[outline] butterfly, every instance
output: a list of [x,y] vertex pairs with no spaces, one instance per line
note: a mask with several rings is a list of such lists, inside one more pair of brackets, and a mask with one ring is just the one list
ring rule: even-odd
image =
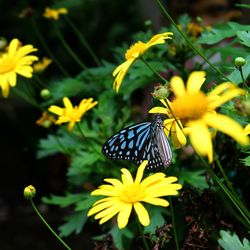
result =
[[172,158],[172,154],[170,146],[165,133],[163,129],[164,127],[162,120],[160,115],[156,115],[152,122],[144,122],[133,125],[125,128],[108,139],[104,144],[102,149],[102,153],[107,157],[111,159],[121,160],[120,159],[131,161],[136,164],[140,164],[144,160],[148,160],[147,169],[155,170],[164,167],[168,167],[171,163]]

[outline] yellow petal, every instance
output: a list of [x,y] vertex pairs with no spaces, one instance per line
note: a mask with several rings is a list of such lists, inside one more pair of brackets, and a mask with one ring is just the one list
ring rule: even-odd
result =
[[155,183],[162,181],[162,180],[165,176],[165,174],[160,172],[158,173],[156,173],[146,178],[141,182],[141,186],[145,187],[146,189],[149,186],[155,185]]
[[63,102],[67,110],[72,110],[73,108],[73,106],[71,102],[68,97],[64,97],[63,100]]
[[14,40],[13,38],[9,45],[8,53],[10,57],[14,57],[17,49],[18,47],[19,41],[16,37]]
[[109,183],[113,185],[114,187],[119,188],[122,186],[122,182],[120,180],[111,178],[105,178],[104,181]]
[[168,114],[167,109],[163,107],[155,107],[151,109],[147,112],[149,113],[153,113],[164,114]]
[[179,125],[180,123],[181,129],[179,126],[176,121],[174,124],[176,131],[176,136],[178,140],[182,146],[186,144],[186,138],[183,131],[183,127],[180,120],[178,120]]
[[236,89],[232,89],[225,92],[227,93],[222,94],[219,98],[216,98],[216,100],[210,102],[209,104],[209,108],[212,109],[216,109],[216,108],[221,106],[222,105],[235,97],[240,95],[244,95],[246,92],[245,90],[238,88],[234,88]]
[[141,182],[143,175],[145,169],[148,163],[148,160],[144,160],[140,165],[137,171],[136,177],[135,179],[135,183],[139,184]]
[[223,92],[228,89],[236,88],[237,87],[233,84],[229,82],[224,82],[226,83],[222,83],[217,86],[211,91],[210,92],[208,96],[213,95],[219,95]]
[[181,77],[177,76],[173,76],[170,81],[170,84],[173,91],[176,97],[179,97],[185,95],[186,92],[184,83]]
[[205,81],[205,77],[206,73],[203,71],[195,71],[190,74],[188,79],[187,82],[187,88],[186,86],[187,92],[192,93],[197,93],[200,89],[202,85]]
[[249,145],[249,137],[245,134],[243,129],[241,125],[236,122],[232,119],[224,115],[220,114],[209,114],[208,112],[204,118],[207,124],[212,127],[230,136],[239,143],[243,145]]
[[114,79],[113,87],[116,91],[118,94],[119,89],[124,78],[128,70],[131,65],[135,60],[135,58],[132,58],[126,61],[122,64],[117,67],[113,72],[113,76],[115,76],[115,81]]
[[165,33],[154,35],[146,44],[148,48],[157,44],[161,44],[165,43],[165,40],[168,39],[172,39],[172,37],[173,33],[171,32],[165,32]]
[[118,210],[119,212],[122,206],[122,204],[117,201],[116,202],[111,205],[110,205],[95,215],[95,217],[94,217],[96,220],[101,218],[104,217],[108,216],[109,214],[113,214],[115,210],[117,212]]
[[250,124],[249,124],[244,128],[244,132],[247,136],[248,135],[250,134]]
[[119,213],[120,209],[120,207],[115,207],[115,209],[106,216],[101,219],[99,223],[99,224],[103,224],[104,223],[113,217],[118,213]]
[[117,218],[118,226],[120,229],[125,228],[128,222],[132,209],[132,204],[126,203],[128,204],[123,205],[122,208],[119,213]]
[[106,198],[99,200],[99,204],[97,204],[95,203],[91,209],[89,211],[87,215],[88,217],[99,212],[116,204],[117,203],[116,199],[110,199],[106,201]]
[[143,205],[141,203],[137,202],[138,203],[134,203],[134,207],[135,211],[136,212],[140,222],[143,226],[148,226],[150,223],[150,219],[147,211]]
[[169,202],[165,200],[160,198],[151,197],[147,197],[142,200],[142,201],[153,205],[166,207],[169,206]]
[[48,110],[52,113],[57,114],[59,116],[60,116],[64,113],[63,112],[64,109],[54,105],[53,105],[51,106],[50,106]]
[[133,178],[131,174],[128,170],[129,169],[122,168],[121,171],[123,173],[122,176],[122,180],[123,184],[132,184],[133,182]]
[[213,161],[213,149],[211,135],[207,127],[203,122],[198,120],[198,121],[187,124],[190,126],[190,130],[189,134],[191,143],[197,153],[203,156],[208,156],[208,159],[210,163]]

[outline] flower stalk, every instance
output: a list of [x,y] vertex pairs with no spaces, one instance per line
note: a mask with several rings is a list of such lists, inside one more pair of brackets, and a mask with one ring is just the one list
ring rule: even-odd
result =
[[32,199],[29,199],[34,210],[40,219],[50,231],[61,243],[66,249],[71,250],[72,250],[62,239],[50,226],[44,218],[36,207]]
[[203,53],[192,44],[188,38],[182,31],[174,21],[162,4],[160,0],[156,0],[157,2],[157,3],[165,16],[176,29],[183,38],[187,43],[192,50],[197,54],[217,73],[223,78],[227,80],[228,81],[230,81],[230,79],[224,74],[208,60]]

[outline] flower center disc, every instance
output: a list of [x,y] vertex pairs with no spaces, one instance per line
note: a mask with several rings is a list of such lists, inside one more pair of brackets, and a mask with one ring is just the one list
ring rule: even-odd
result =
[[121,190],[121,194],[120,197],[122,200],[123,201],[127,203],[133,203],[137,202],[141,200],[145,197],[145,191],[143,187],[137,184],[133,183],[134,184],[127,185]]
[[205,95],[201,92],[196,92],[198,93],[188,93],[183,96],[178,97],[173,101],[172,105],[172,109],[176,117],[182,119],[198,119],[202,117],[206,112],[208,108],[208,101]]

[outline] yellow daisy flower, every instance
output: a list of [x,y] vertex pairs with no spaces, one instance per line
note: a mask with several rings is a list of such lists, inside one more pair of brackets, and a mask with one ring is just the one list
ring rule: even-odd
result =
[[50,125],[55,123],[56,121],[54,117],[55,116],[50,115],[46,112],[43,112],[42,115],[36,122],[37,125],[45,127],[49,127]]
[[34,64],[33,67],[34,71],[39,73],[44,71],[52,62],[52,60],[51,59],[47,57],[43,57],[40,61]]
[[[191,72],[185,88],[185,86],[181,77],[175,75],[170,81],[171,87],[175,95],[175,99],[171,102],[167,100],[160,100],[165,107],[155,107],[148,112],[153,113],[159,113],[166,114],[169,118],[164,121],[166,134],[170,131],[173,139],[173,143],[178,146],[183,145],[186,143],[183,132],[190,137],[190,141],[194,148],[200,155],[208,157],[210,164],[213,160],[212,136],[210,129],[218,130],[230,136],[239,143],[243,145],[249,145],[249,138],[244,133],[242,126],[232,119],[224,115],[216,113],[216,109],[236,96],[245,94],[244,90],[237,87],[231,83],[227,82],[221,84],[216,87],[206,96],[200,89],[205,80],[205,72],[201,71]],[[184,130],[180,130],[180,126],[184,126]],[[172,113],[168,108],[168,104],[171,107]],[[177,121],[173,117],[172,112],[173,113]],[[179,126],[177,123],[178,120]]]
[[64,15],[68,13],[68,10],[66,8],[52,9],[48,7],[45,10],[44,14],[43,12],[43,17],[50,19],[58,20],[60,15],[60,14],[64,14]]
[[122,82],[129,68],[133,63],[133,62],[146,52],[149,48],[155,45],[165,43],[166,38],[167,39],[172,39],[173,32],[166,32],[164,33],[155,35],[146,43],[139,41],[134,44],[127,50],[125,55],[126,61],[118,66],[113,72],[113,75],[115,78],[113,85],[113,88],[118,92]]
[[110,219],[117,214],[118,214],[117,218],[118,226],[122,230],[127,224],[133,207],[142,226],[147,226],[150,224],[150,220],[148,212],[142,204],[142,202],[148,203],[153,205],[166,207],[170,205],[168,201],[158,197],[174,195],[177,195],[182,186],[176,183],[177,179],[176,177],[166,177],[164,173],[158,172],[142,180],[144,171],[148,162],[145,159],[138,168],[135,180],[133,178],[130,172],[125,168],[121,169],[122,174],[121,177],[122,181],[115,179],[104,179],[108,184],[102,185],[91,193],[91,195],[101,195],[106,197],[94,203],[87,216],[95,215],[94,219],[100,219],[100,224],[102,224]]
[[246,125],[246,127],[244,128],[244,132],[247,136],[248,135],[250,134],[250,124]]
[[70,101],[67,97],[63,97],[63,101],[65,108],[62,108],[54,105],[50,106],[48,110],[53,113],[59,116],[58,120],[56,122],[57,126],[63,123],[69,123],[68,128],[69,132],[73,128],[76,122],[80,122],[81,121],[81,117],[89,110],[93,108],[99,102],[95,101],[93,103],[93,98],[83,99],[78,106],[73,107],[72,103]]
[[0,86],[2,90],[2,94],[4,97],[8,97],[10,87],[15,87],[16,83],[17,74],[22,75],[23,77],[32,78],[33,69],[31,64],[39,58],[33,55],[27,55],[33,52],[38,50],[31,45],[19,46],[19,40],[15,38],[9,44],[7,52],[1,54],[0,59]]

